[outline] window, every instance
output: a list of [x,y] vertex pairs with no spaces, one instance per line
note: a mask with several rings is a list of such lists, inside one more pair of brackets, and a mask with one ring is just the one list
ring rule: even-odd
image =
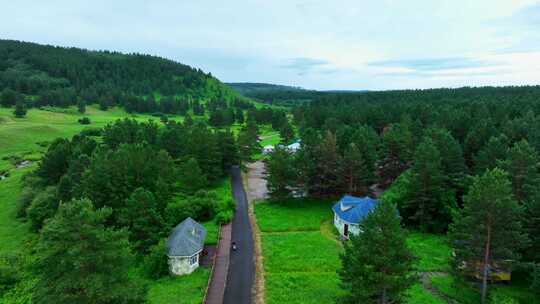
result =
[[190,257],[190,265],[194,265],[194,264],[198,263],[198,254],[196,254]]

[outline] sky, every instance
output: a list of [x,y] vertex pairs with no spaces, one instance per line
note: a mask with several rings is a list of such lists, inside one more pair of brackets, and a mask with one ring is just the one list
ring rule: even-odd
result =
[[226,82],[260,82],[290,85],[322,90],[374,90],[474,86],[531,85],[540,83],[540,1],[534,0],[396,0],[312,1],[276,0],[264,1],[156,0],[152,1],[128,0],[97,0],[89,1],[67,0],[0,0],[0,38],[100,50],[145,53],[164,57],[199,68]]

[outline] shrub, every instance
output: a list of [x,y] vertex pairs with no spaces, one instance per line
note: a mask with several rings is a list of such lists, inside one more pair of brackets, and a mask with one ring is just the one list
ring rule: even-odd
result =
[[43,191],[38,194],[32,201],[30,205],[27,209],[27,213],[28,217],[31,222],[31,226],[34,231],[38,231],[43,225],[46,219],[48,219],[54,216],[58,207],[59,202],[56,197],[56,187],[50,186]]
[[233,219],[234,215],[233,211],[229,210],[226,210],[218,212],[215,218],[216,223],[220,225],[228,223]]
[[148,255],[144,259],[144,270],[148,277],[152,279],[158,279],[168,274],[168,259],[166,253],[166,239],[162,239],[159,243],[151,247]]
[[32,187],[26,186],[28,187],[24,187],[19,198],[17,202],[16,217],[21,218],[26,217],[27,213],[27,210],[36,196],[37,192],[34,187]]
[[102,134],[102,129],[98,128],[89,128],[82,130],[80,133],[81,136],[101,136]]
[[202,190],[197,192],[194,196],[189,196],[184,199],[178,200],[168,204],[166,212],[170,226],[173,226],[188,217],[190,217],[198,221],[204,222],[213,219],[218,210],[218,200],[217,195],[213,192],[207,192]]
[[83,117],[83,118],[78,119],[78,122],[81,124],[86,125],[91,124],[91,120],[87,117]]
[[14,255],[2,255],[0,258],[0,296],[2,296],[7,290],[12,288],[20,279],[18,269],[19,257]]

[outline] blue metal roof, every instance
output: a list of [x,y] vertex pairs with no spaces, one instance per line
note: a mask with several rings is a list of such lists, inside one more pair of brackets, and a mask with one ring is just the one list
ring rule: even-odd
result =
[[362,198],[348,195],[344,195],[332,208],[333,210],[338,216],[338,217],[347,222],[357,224],[376,206],[379,201],[370,197],[366,196]]

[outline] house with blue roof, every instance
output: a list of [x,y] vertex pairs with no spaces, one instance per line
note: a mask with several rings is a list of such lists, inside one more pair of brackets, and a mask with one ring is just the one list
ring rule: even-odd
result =
[[334,224],[343,238],[348,238],[350,234],[356,235],[360,233],[359,225],[363,218],[378,204],[379,200],[367,196],[363,197],[357,197],[348,195],[344,195],[332,208],[334,215]]

